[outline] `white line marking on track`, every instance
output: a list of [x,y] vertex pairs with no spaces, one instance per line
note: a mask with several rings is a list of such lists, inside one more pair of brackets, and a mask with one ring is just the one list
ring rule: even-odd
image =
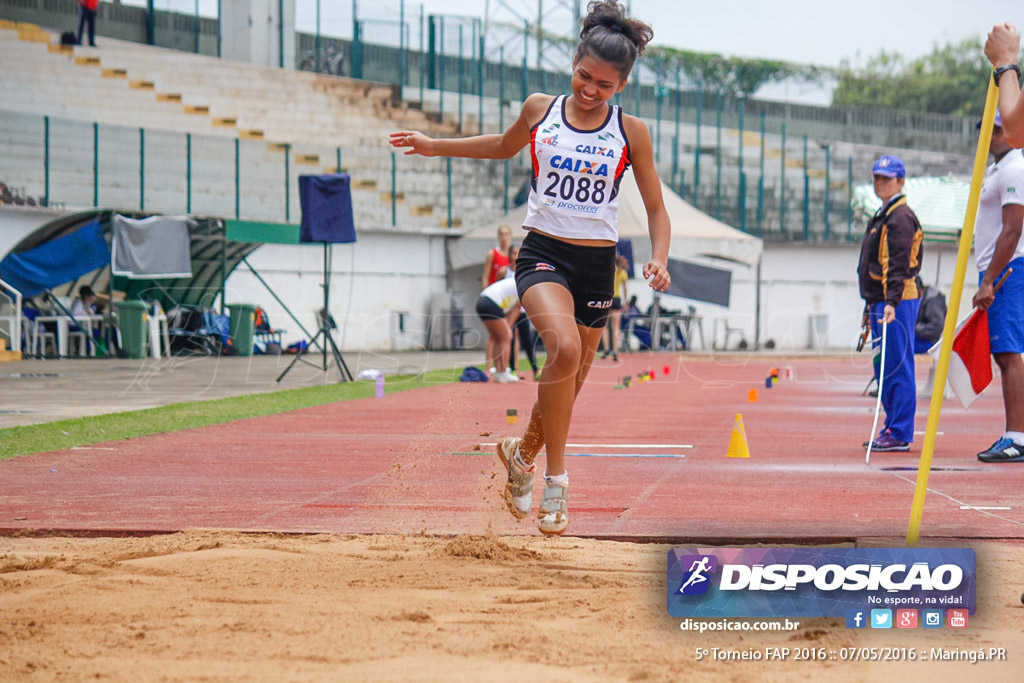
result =
[[[1004,516],[998,515],[993,512],[975,507],[967,506],[964,502],[931,487],[927,487],[927,492],[940,496],[952,502],[968,508],[987,516],[1019,526],[1024,527],[1024,522],[1008,518]],[[889,471],[888,474],[909,484],[916,487],[916,481],[903,476],[895,472]]]
[[614,458],[676,458],[680,459],[685,458],[685,454],[649,454],[627,453],[566,453],[565,457],[591,457]]
[[[566,453],[565,456],[574,458],[579,457],[614,458],[636,458],[659,459],[682,459],[686,457],[685,454],[680,453],[676,454],[666,454],[662,453],[654,454],[628,453]],[[475,451],[473,452],[448,452],[444,455],[479,455],[492,458],[494,454],[483,451]]]
[[981,506],[961,505],[960,508],[962,510],[976,510],[981,511],[990,510],[988,511],[994,510],[1007,511],[1012,509],[1011,507],[995,506]]
[[[691,444],[594,444],[572,443],[568,443],[564,446],[568,448],[627,448],[650,449],[691,449],[695,446]],[[496,446],[496,443],[481,443],[481,446]]]

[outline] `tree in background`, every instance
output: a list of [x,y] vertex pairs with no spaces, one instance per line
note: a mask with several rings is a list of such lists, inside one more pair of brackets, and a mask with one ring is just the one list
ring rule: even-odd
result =
[[[660,73],[663,79],[660,83],[663,87],[673,85],[675,81],[675,70],[679,72],[681,85],[691,87],[699,83],[708,91],[720,91],[724,94],[739,97],[750,97],[764,85],[789,81],[822,84],[828,79],[834,78],[835,69],[831,68],[766,59],[731,57],[716,53],[706,53],[687,51],[665,46],[648,46],[644,55],[637,63],[649,73]],[[557,48],[563,57],[571,59],[576,50],[577,38],[542,31],[537,37],[546,45]],[[494,24],[515,31],[521,31],[521,27],[504,24]],[[632,78],[640,78],[644,85],[650,84],[650,78],[636,74]]]
[[838,84],[833,95],[833,106],[853,106],[883,109],[895,109],[976,117],[982,113],[988,81],[991,76],[991,68],[982,51],[982,41],[976,37],[958,43],[935,47],[929,55],[908,61],[897,53],[882,52],[871,58],[863,68],[853,69],[845,60],[838,71]]
[[819,83],[831,73],[830,69],[809,65],[795,64],[777,60],[750,58],[730,57],[715,53],[698,53],[661,46],[648,48],[644,63],[648,65],[660,61],[670,70],[678,69],[684,77],[684,82],[699,82],[707,89],[713,91],[719,90],[728,95],[749,97],[764,85],[791,80]]

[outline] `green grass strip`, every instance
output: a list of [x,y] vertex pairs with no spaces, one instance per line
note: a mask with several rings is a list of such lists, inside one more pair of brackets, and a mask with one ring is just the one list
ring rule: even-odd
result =
[[[375,382],[358,381],[284,390],[205,401],[178,403],[154,408],[63,420],[35,425],[19,426],[0,429],[0,460],[33,454],[163,433],[281,413],[334,402],[375,396]],[[428,372],[416,375],[388,377],[385,387],[386,394],[458,381],[460,370],[448,369]]]

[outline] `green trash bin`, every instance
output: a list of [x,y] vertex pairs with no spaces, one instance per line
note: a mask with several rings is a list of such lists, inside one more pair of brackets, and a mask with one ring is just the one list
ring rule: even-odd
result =
[[251,356],[254,348],[255,316],[256,305],[243,303],[228,304],[230,316],[229,332],[233,348],[238,356]]
[[120,332],[122,348],[130,358],[142,358],[146,356],[148,336],[148,327],[146,319],[147,305],[144,301],[126,300],[116,303],[118,311],[118,327]]

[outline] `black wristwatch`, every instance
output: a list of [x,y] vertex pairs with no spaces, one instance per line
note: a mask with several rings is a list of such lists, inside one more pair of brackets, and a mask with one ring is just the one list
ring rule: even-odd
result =
[[1017,79],[1019,80],[1021,76],[1021,68],[1016,64],[1009,64],[994,69],[993,74],[993,79],[996,86],[998,86],[1000,77],[1008,71],[1015,71]]

